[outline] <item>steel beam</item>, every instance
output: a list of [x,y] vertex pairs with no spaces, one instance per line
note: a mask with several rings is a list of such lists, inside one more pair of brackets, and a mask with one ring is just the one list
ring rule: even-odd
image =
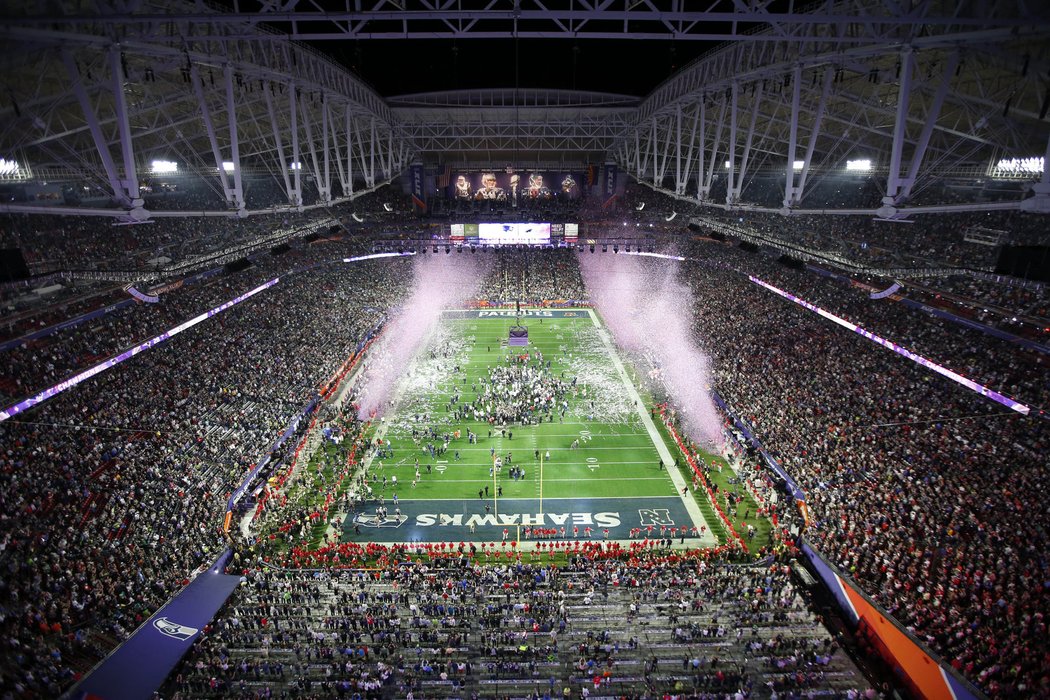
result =
[[914,50],[909,46],[904,46],[900,53],[900,71],[898,92],[892,144],[891,148],[886,193],[883,202],[888,205],[893,205],[900,190],[900,169],[907,126],[909,105],[915,57]]
[[[239,212],[244,212],[246,208],[243,192],[242,167],[240,156],[240,144],[238,136],[238,124],[233,83],[233,70],[231,65],[227,63],[224,69],[225,91],[230,144],[231,150],[231,160],[233,164],[233,188],[227,188],[226,196],[229,203]],[[220,161],[218,167],[221,173],[224,167]]]
[[132,203],[123,187],[114,161],[107,142],[102,132],[98,117],[83,84],[83,80],[69,51],[62,51],[62,58],[70,78],[72,89],[79,103],[105,172],[106,178],[110,186],[112,197],[124,207],[131,207]]
[[734,189],[733,185],[734,181],[734,173],[736,162],[737,116],[738,116],[739,82],[734,80],[731,85],[730,129],[727,154],[728,156],[727,181],[726,204],[731,205],[735,203]]
[[292,184],[289,174],[289,163],[285,153],[281,129],[279,127],[273,103],[273,95],[274,83],[268,83],[264,92],[265,99],[270,120],[278,161],[278,167],[281,173],[288,203],[293,205],[296,201]]
[[124,74],[122,54],[120,45],[114,45],[109,51],[114,107],[120,138],[120,144],[124,167],[124,178],[120,181],[132,209],[141,209],[143,202],[139,194],[139,187],[126,97],[124,91]]
[[949,86],[954,76],[958,65],[959,57],[958,52],[953,52],[949,56],[941,75],[941,79],[931,105],[926,115],[925,123],[913,151],[907,175],[899,181],[900,190],[894,198],[892,203],[896,206],[908,199],[914,186],[932,134],[948,92]]
[[793,191],[793,199],[787,206],[796,206],[803,198],[815,151],[817,140],[821,132],[822,124],[834,76],[834,69],[829,65],[825,70],[821,94],[815,114],[801,174],[797,186]]

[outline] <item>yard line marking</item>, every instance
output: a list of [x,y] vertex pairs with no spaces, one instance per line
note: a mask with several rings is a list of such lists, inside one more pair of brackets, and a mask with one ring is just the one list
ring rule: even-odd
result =
[[[599,329],[599,337],[635,405],[637,413],[650,436],[674,485],[677,494],[688,488],[684,479],[674,464],[674,460],[664,441],[660,435],[649,413],[644,407],[637,389],[631,381],[612,341],[611,333],[603,327],[593,309],[587,309],[594,327]],[[707,527],[710,534],[711,529],[694,498],[690,498],[686,495],[680,496],[688,514],[692,519],[694,525]]]
[[[545,496],[543,501],[569,501],[592,500],[631,500],[636,501],[640,499],[674,499],[674,496],[603,496],[581,497],[577,496],[565,497],[549,497]],[[477,499],[469,497],[451,498],[405,499],[399,497],[399,503],[411,501],[419,503],[438,502],[457,502],[461,503],[472,502],[481,502]],[[517,501],[534,501],[538,502],[538,498],[531,497],[505,496],[500,501],[510,500]],[[490,498],[482,500],[493,500]]]
[[[613,481],[666,481],[666,477],[631,477],[609,477],[598,480],[592,477],[574,478],[545,478],[544,482],[588,482],[593,483]],[[441,484],[462,483],[470,483],[474,484],[478,483],[478,479],[442,479]],[[505,483],[516,483],[514,482],[505,480]],[[674,496],[665,496],[669,498],[674,498]],[[418,499],[421,500],[429,500],[427,499]]]

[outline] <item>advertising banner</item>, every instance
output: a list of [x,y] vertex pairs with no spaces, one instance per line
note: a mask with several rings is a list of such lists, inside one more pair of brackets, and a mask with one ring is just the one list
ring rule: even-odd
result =
[[425,201],[424,188],[424,169],[422,164],[414,164],[410,167],[411,189],[411,194],[414,205],[419,212],[425,213],[427,209]]
[[602,190],[603,192],[603,209],[612,205],[616,196],[617,166],[615,163],[605,163],[603,170]]
[[584,177],[581,173],[549,171],[504,172],[484,171],[454,173],[451,178],[450,197],[457,201],[487,201],[507,204],[514,207],[535,201],[558,199],[578,199],[582,194],[581,183]]

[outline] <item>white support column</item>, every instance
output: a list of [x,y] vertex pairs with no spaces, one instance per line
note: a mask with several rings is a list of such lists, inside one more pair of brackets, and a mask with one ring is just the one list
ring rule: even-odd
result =
[[681,141],[682,121],[682,112],[681,103],[676,103],[675,123],[676,131],[676,137],[674,141],[675,163],[675,190],[676,194],[681,194],[684,187],[682,183],[682,155],[681,151],[682,147]]
[[684,166],[679,173],[676,182],[676,193],[679,195],[685,195],[689,173],[691,169],[695,150],[697,129],[699,122],[699,113],[702,109],[702,100],[697,107],[698,113],[694,114],[690,136],[690,141]]
[[638,180],[642,179],[643,175],[643,164],[641,155],[640,140],[640,128],[635,128],[634,132],[635,148],[635,175]]
[[893,206],[897,199],[900,189],[900,170],[903,148],[907,133],[907,122],[914,61],[914,50],[908,45],[901,48],[901,62],[898,95],[891,154],[890,158],[886,192],[883,203],[889,207]]
[[124,207],[130,208],[132,204],[123,187],[114,161],[107,142],[102,133],[100,123],[83,83],[83,79],[78,70],[70,52],[66,49],[62,51],[62,57],[71,82],[72,90],[78,101],[87,123],[88,128],[100,157],[105,174],[110,187],[113,199]]
[[900,182],[900,191],[895,199],[894,205],[907,201],[915,184],[919,170],[948,91],[949,86],[957,68],[959,59],[958,52],[953,52],[949,56],[942,73],[941,80],[939,84],[925,121],[923,129],[913,151],[907,174]]
[[391,178],[394,174],[395,160],[393,138],[393,133],[392,129],[387,132],[387,151],[388,155],[385,173],[383,179],[386,180]]
[[730,133],[728,143],[728,159],[726,205],[735,203],[734,194],[734,175],[736,163],[736,152],[737,120],[739,89],[738,81],[734,80],[731,87]]
[[223,166],[224,161],[218,143],[217,136],[204,93],[198,67],[195,63],[190,65],[190,79],[200,110],[203,123],[208,136],[213,157],[226,202],[229,207],[233,207],[234,203],[228,177]]
[[373,116],[370,120],[370,154],[369,167],[366,176],[367,187],[371,188],[375,186],[375,167],[376,151],[378,146],[377,141],[376,119]]
[[[109,53],[115,114],[120,136],[120,143],[124,168],[124,177],[120,183],[130,204],[133,218],[146,218],[149,216],[142,209],[143,201],[139,195],[139,187],[134,158],[133,143],[124,86],[123,63],[120,46],[116,44],[111,47]],[[136,210],[142,213],[134,214]]]
[[369,183],[368,170],[365,154],[365,148],[363,140],[361,136],[359,125],[359,120],[354,120],[354,129],[358,150],[358,160],[362,174],[366,184],[366,188],[370,187]]
[[312,125],[312,118],[305,103],[301,103],[302,116],[305,130],[306,144],[309,151],[311,165],[315,183],[318,189],[320,203],[326,203],[327,201],[324,191],[325,187],[323,176],[317,156]]
[[657,142],[656,135],[656,119],[654,115],[651,121],[650,142],[650,150],[652,162],[652,184],[657,187],[660,185],[658,173],[657,174],[658,164]]
[[282,175],[287,199],[290,204],[295,204],[295,199],[293,195],[293,190],[289,173],[289,162],[286,157],[282,138],[275,111],[273,104],[272,91],[274,83],[270,82],[264,91],[265,99],[269,115],[277,153],[279,168]]
[[301,184],[301,177],[302,167],[299,143],[298,118],[297,88],[293,82],[289,87],[292,142],[292,161],[290,166],[293,170],[293,196],[292,205],[302,211],[303,203]]
[[704,157],[706,146],[706,97],[702,95],[699,105],[699,125],[700,141],[698,145],[697,158],[698,165],[697,172],[697,199],[703,199],[702,192],[704,177]]
[[[335,153],[335,160],[336,174],[339,180],[341,187],[342,196],[348,196],[349,189],[345,164],[340,154],[341,150],[339,146],[339,135],[336,126],[337,117],[334,113],[329,121],[329,129]],[[346,137],[349,138],[349,133]]]
[[[233,70],[232,65],[228,63],[224,69],[228,120],[229,126],[229,135],[232,153],[233,171],[233,187],[227,193],[227,201],[237,209],[239,216],[247,217],[247,210],[243,195],[242,169],[239,157],[239,147],[238,128],[236,112],[236,102],[233,87]],[[222,165],[220,161],[218,169],[222,170]]]
[[711,157],[705,182],[700,191],[700,199],[703,200],[709,198],[713,180],[714,170],[718,162],[720,153],[719,148],[721,141],[721,137],[724,130],[726,111],[728,107],[728,98],[723,97],[721,104],[719,117],[715,135],[711,145]]
[[800,111],[801,81],[802,70],[801,65],[796,65],[792,77],[792,95],[789,138],[785,170],[786,180],[783,206],[787,209],[791,207],[796,200],[794,163],[796,156],[799,115]]
[[802,171],[798,184],[793,193],[794,199],[789,206],[793,206],[799,203],[803,197],[817,141],[821,130],[823,118],[834,77],[834,66],[828,66],[825,70],[821,96],[814,117],[813,124],[808,143]]
[[347,143],[346,150],[346,165],[348,189],[344,191],[344,196],[352,195],[353,191],[353,150],[354,132],[351,121],[352,120],[351,107],[347,104],[345,112],[346,134]]
[[322,138],[323,158],[323,189],[321,192],[321,201],[325,204],[330,204],[331,200],[331,176],[329,142],[329,118],[328,111],[327,96],[322,94],[322,102],[321,106],[322,114],[322,130],[323,134]]
[[655,186],[662,187],[664,178],[668,170],[668,163],[672,150],[677,150],[677,144],[673,144],[674,136],[674,132],[671,127],[670,120],[668,121],[665,140],[662,151],[658,173],[656,179]]
[[[751,118],[743,152],[733,193],[734,201],[739,201],[742,193],[743,182],[746,175],[759,109],[763,96],[763,83],[758,83],[755,88],[753,100],[751,107]],[[734,185],[731,181],[729,185]]]

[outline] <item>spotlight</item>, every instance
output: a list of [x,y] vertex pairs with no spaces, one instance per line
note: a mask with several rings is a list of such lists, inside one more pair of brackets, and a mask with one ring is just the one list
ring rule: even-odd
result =
[[473,245],[472,244],[470,248],[472,254],[476,254],[476,247]]
[[[592,255],[595,251],[595,247],[594,245],[590,245],[589,248],[591,254],[592,252]],[[1050,329],[1048,329],[1048,332],[1050,332]]]
[[457,253],[462,253],[463,251],[463,246],[461,245],[457,245],[456,247]]
[[606,244],[602,244],[602,252],[605,253],[608,251],[608,245]]
[[451,250],[451,247],[448,245],[445,246],[445,251],[446,255],[450,254]]
[[627,222],[623,222],[623,227],[626,227],[627,226]]
[[619,248],[618,244],[614,244],[614,254],[619,252]]
[[439,245],[435,244],[433,246],[433,253],[438,253],[438,246]]
[[404,252],[404,250],[402,246],[398,246],[397,251],[398,254],[403,254]]

